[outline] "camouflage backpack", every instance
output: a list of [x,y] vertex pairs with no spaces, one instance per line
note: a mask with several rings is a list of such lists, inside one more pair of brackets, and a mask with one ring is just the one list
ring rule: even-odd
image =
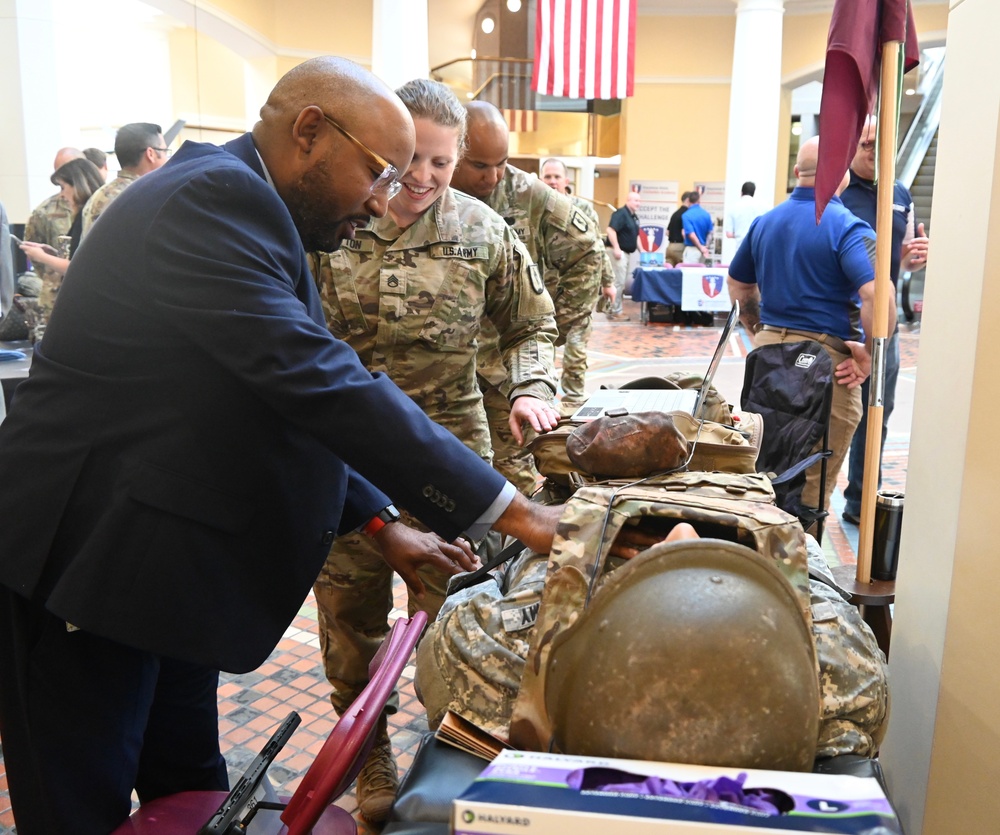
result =
[[799,521],[775,506],[773,489],[765,475],[712,472],[682,472],[639,483],[608,483],[580,488],[569,501],[557,529],[546,570],[543,590],[510,722],[510,742],[516,747],[528,750],[549,750],[553,731],[545,707],[544,674],[554,639],[583,613],[605,573],[615,567],[616,559],[607,555],[616,537],[625,524],[659,525],[662,531],[680,521],[691,523],[702,536],[736,542],[773,561],[794,594],[806,631],[811,629],[809,577],[805,536]]

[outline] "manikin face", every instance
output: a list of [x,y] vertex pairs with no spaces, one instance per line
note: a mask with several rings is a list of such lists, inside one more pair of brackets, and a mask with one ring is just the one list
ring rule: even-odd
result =
[[408,227],[430,208],[449,186],[458,160],[459,128],[442,126],[427,118],[415,117],[415,150],[412,162],[400,180],[403,186],[401,192],[389,203],[389,212],[396,224],[402,228]]
[[569,181],[564,168],[559,162],[548,162],[543,167],[541,174],[541,179],[548,185],[559,193],[567,193],[567,188]]

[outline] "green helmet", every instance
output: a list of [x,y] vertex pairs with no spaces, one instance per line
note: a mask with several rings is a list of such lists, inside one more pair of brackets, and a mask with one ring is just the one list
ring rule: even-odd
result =
[[562,753],[779,770],[811,769],[817,742],[821,704],[814,641],[798,597],[773,563],[747,547],[719,540],[703,539],[658,544],[611,573],[577,621],[555,638],[544,675],[545,702],[556,746]]

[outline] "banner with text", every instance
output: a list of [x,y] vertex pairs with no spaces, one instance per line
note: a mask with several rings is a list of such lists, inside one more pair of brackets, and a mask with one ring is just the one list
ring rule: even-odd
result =
[[678,181],[662,181],[630,180],[630,190],[640,192],[641,201],[638,212],[640,227],[639,240],[637,250],[639,260],[637,266],[663,266],[668,242],[666,228],[670,217],[677,208],[678,200]]

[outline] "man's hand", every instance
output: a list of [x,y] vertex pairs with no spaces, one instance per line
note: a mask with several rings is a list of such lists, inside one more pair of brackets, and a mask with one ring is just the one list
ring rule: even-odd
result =
[[535,431],[541,433],[555,428],[560,416],[559,412],[551,405],[536,397],[525,395],[515,399],[512,405],[509,420],[510,427],[516,441],[521,446],[524,442],[524,435],[522,429],[523,422],[528,422]]
[[548,506],[529,501],[524,495],[518,493],[493,526],[494,530],[517,538],[533,551],[540,554],[548,554],[551,549],[556,527],[564,509],[562,505]]
[[403,580],[419,599],[423,599],[426,589],[416,570],[424,565],[430,565],[449,575],[475,570],[480,564],[467,541],[461,539],[449,544],[435,534],[422,532],[397,521],[384,526],[374,537],[384,560]]
[[838,384],[844,385],[849,389],[857,388],[868,378],[871,372],[871,357],[869,351],[862,343],[850,341],[845,343],[851,351],[852,357],[841,362],[836,368],[834,373]]
[[601,291],[602,295],[606,298],[609,304],[614,302],[616,297],[616,289],[614,285],[611,285],[606,287],[602,287]]
[[901,250],[901,269],[906,270],[916,270],[922,268],[926,264],[929,248],[929,239],[925,233],[925,227],[923,223],[919,223],[916,232],[916,236],[909,241],[903,243]]
[[613,249],[612,254],[615,260],[621,260],[624,254],[621,249]]

